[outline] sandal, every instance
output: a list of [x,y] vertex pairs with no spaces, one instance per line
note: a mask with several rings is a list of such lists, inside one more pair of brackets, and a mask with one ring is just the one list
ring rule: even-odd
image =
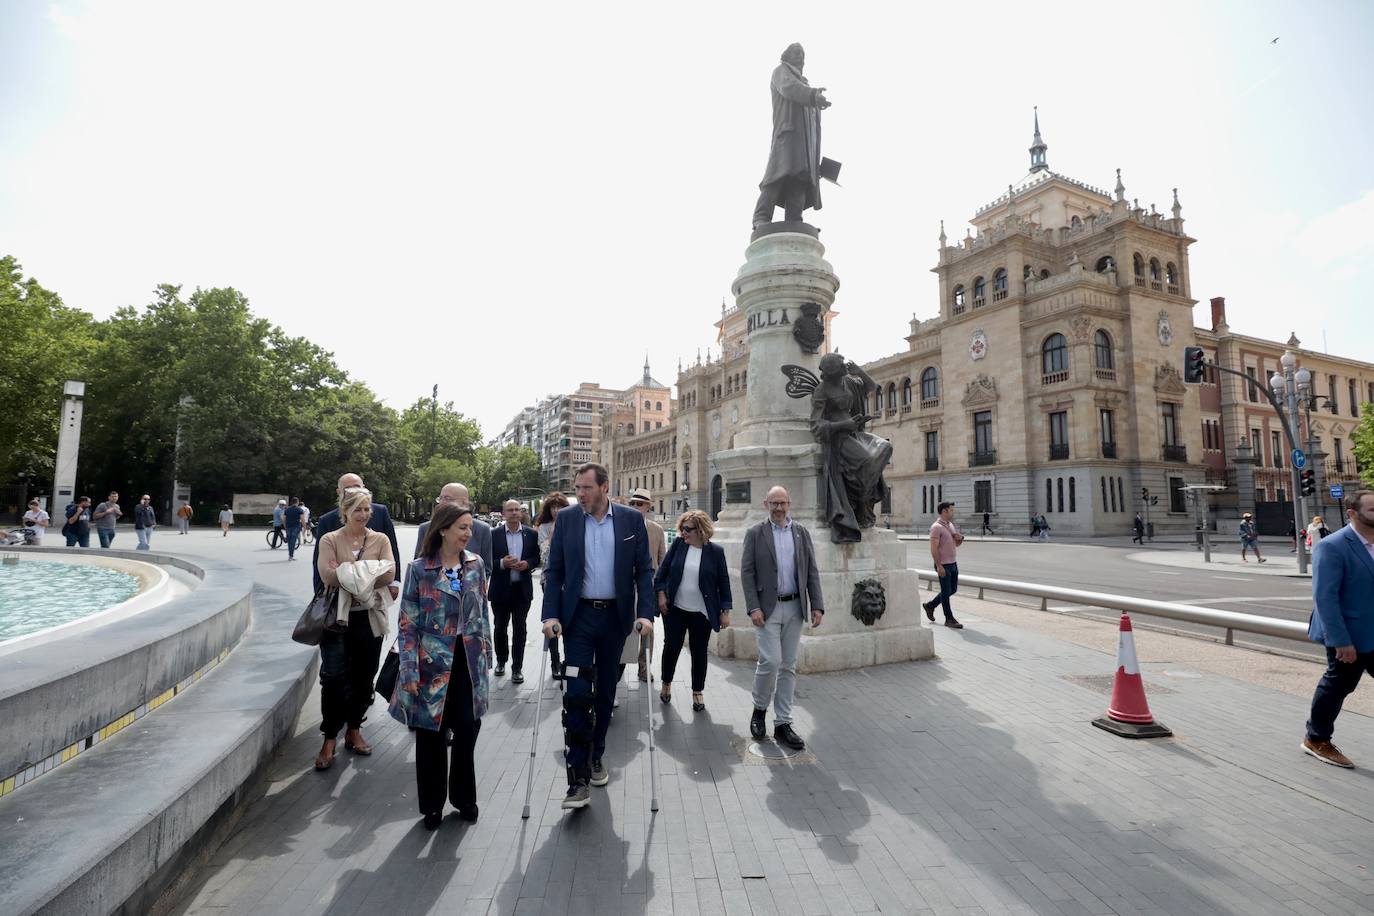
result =
[[661,688],[659,698],[663,704],[671,704],[671,688],[666,686]]
[[[331,739],[325,742],[316,758],[314,762],[314,769],[317,771],[324,771],[330,768],[334,761],[335,756],[333,744],[333,740]],[[326,747],[328,747],[329,753],[327,757],[325,755]]]
[[372,746],[361,739],[361,734],[359,734],[359,741],[355,743],[352,739],[348,738],[347,733],[345,734],[345,745],[346,749],[359,756],[370,756],[372,753]]
[[702,698],[703,697],[703,693],[699,691],[693,691],[692,695],[693,699],[692,707],[693,711],[698,712],[704,711],[706,707]]

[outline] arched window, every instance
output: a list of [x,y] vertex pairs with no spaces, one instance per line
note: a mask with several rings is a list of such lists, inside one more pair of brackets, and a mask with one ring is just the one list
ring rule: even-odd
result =
[[623,433],[624,429],[624,423],[618,423],[616,429],[618,433]]
[[1165,268],[1165,273],[1166,281],[1170,286],[1178,286],[1178,272],[1174,263],[1168,262]]
[[1069,512],[1076,512],[1076,477],[1069,477]]
[[993,277],[994,301],[999,301],[1006,298],[1008,287],[1008,275],[1006,270],[1002,268],[998,268],[995,272]]
[[1149,264],[1149,270],[1150,280],[1158,282],[1161,278],[1161,267],[1159,262],[1156,258],[1151,258]]
[[1047,477],[1046,482],[1046,512],[1053,512],[1054,508],[1053,501],[1053,480]]
[[1099,273],[1104,273],[1110,271],[1114,271],[1116,267],[1114,260],[1110,255],[1104,255],[1096,262],[1095,271]]
[[1040,273],[1040,279],[1046,279],[1050,277],[1050,271],[1047,269],[1042,269]]
[[1064,479],[1061,477],[1056,478],[1057,486],[1057,494],[1058,498],[1057,503],[1057,511],[1062,513],[1064,510]]
[[651,403],[649,400],[645,400],[644,403],[644,409],[646,410],[651,409]]
[[921,391],[921,398],[923,403],[939,399],[939,379],[937,369],[932,366],[924,369],[920,377]]
[[1133,255],[1133,269],[1135,277],[1144,277],[1144,261],[1141,255],[1138,252]]
[[897,400],[896,388],[894,383],[889,382],[887,386],[887,406],[889,410],[895,410],[897,406]]
[[974,280],[973,289],[974,307],[979,307],[985,303],[986,285],[984,278],[980,276]]
[[1055,333],[1047,337],[1042,345],[1042,374],[1049,375],[1055,373],[1066,372],[1068,368],[1067,345],[1066,339],[1061,333]]
[[660,411],[663,409],[661,400],[660,401],[655,402],[655,410]]
[[953,295],[953,305],[956,313],[962,312],[965,307],[965,303],[966,295],[964,286],[960,284],[954,288]]
[[912,401],[912,384],[910,378],[904,378],[901,391],[901,402],[904,408],[910,406]]
[[1111,338],[1105,330],[1100,329],[1095,332],[1094,339],[1094,356],[1096,368],[1110,370],[1114,368],[1114,362]]

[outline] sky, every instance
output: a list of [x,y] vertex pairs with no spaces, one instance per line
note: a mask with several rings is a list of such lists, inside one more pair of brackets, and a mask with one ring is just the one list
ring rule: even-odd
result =
[[786,44],[803,42],[811,84],[828,88],[822,152],[844,163],[840,187],[824,186],[824,210],[810,214],[840,280],[833,342],[861,363],[904,350],[909,319],[938,313],[937,233],[960,238],[970,217],[1027,172],[1035,105],[1053,171],[1110,190],[1121,167],[1128,197],[1167,212],[1177,186],[1188,233],[1196,322],[1209,326],[1208,298],[1225,295],[1232,330],[1284,341],[1292,331],[1308,346],[1374,362],[1374,181],[1369,150],[1374,149],[1374,5],[1368,2],[847,4],[691,4],[217,3],[0,0],[0,248],[47,288],[98,316],[151,301],[157,283],[241,289],[256,313],[331,350],[342,366],[398,409],[438,387],[493,438],[521,407],[587,380],[623,388],[639,378],[646,355],[661,382],[715,344],[713,324],[743,259],[771,130],[768,78]]

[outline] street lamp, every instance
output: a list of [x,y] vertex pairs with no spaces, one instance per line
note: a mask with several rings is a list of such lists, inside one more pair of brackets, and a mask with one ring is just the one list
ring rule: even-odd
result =
[[[1299,407],[1297,374],[1295,370],[1297,359],[1290,349],[1280,357],[1281,372],[1276,371],[1269,380],[1271,392],[1274,396],[1272,401],[1278,412],[1291,450],[1296,453],[1299,449],[1298,411]],[[1300,480],[1300,470],[1295,462],[1290,462],[1290,482],[1292,497],[1294,530],[1299,574],[1307,573],[1308,559],[1304,538],[1296,535],[1304,528],[1305,512]],[[1310,373],[1307,373],[1307,382],[1310,387]]]

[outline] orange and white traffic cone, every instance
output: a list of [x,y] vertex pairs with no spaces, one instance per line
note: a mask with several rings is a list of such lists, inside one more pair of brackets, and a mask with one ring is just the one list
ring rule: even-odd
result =
[[1092,720],[1093,725],[1123,737],[1136,738],[1167,737],[1172,735],[1172,731],[1162,724],[1155,721],[1149,710],[1134,644],[1132,625],[1128,614],[1123,612],[1120,623],[1118,661],[1109,708],[1106,716]]

